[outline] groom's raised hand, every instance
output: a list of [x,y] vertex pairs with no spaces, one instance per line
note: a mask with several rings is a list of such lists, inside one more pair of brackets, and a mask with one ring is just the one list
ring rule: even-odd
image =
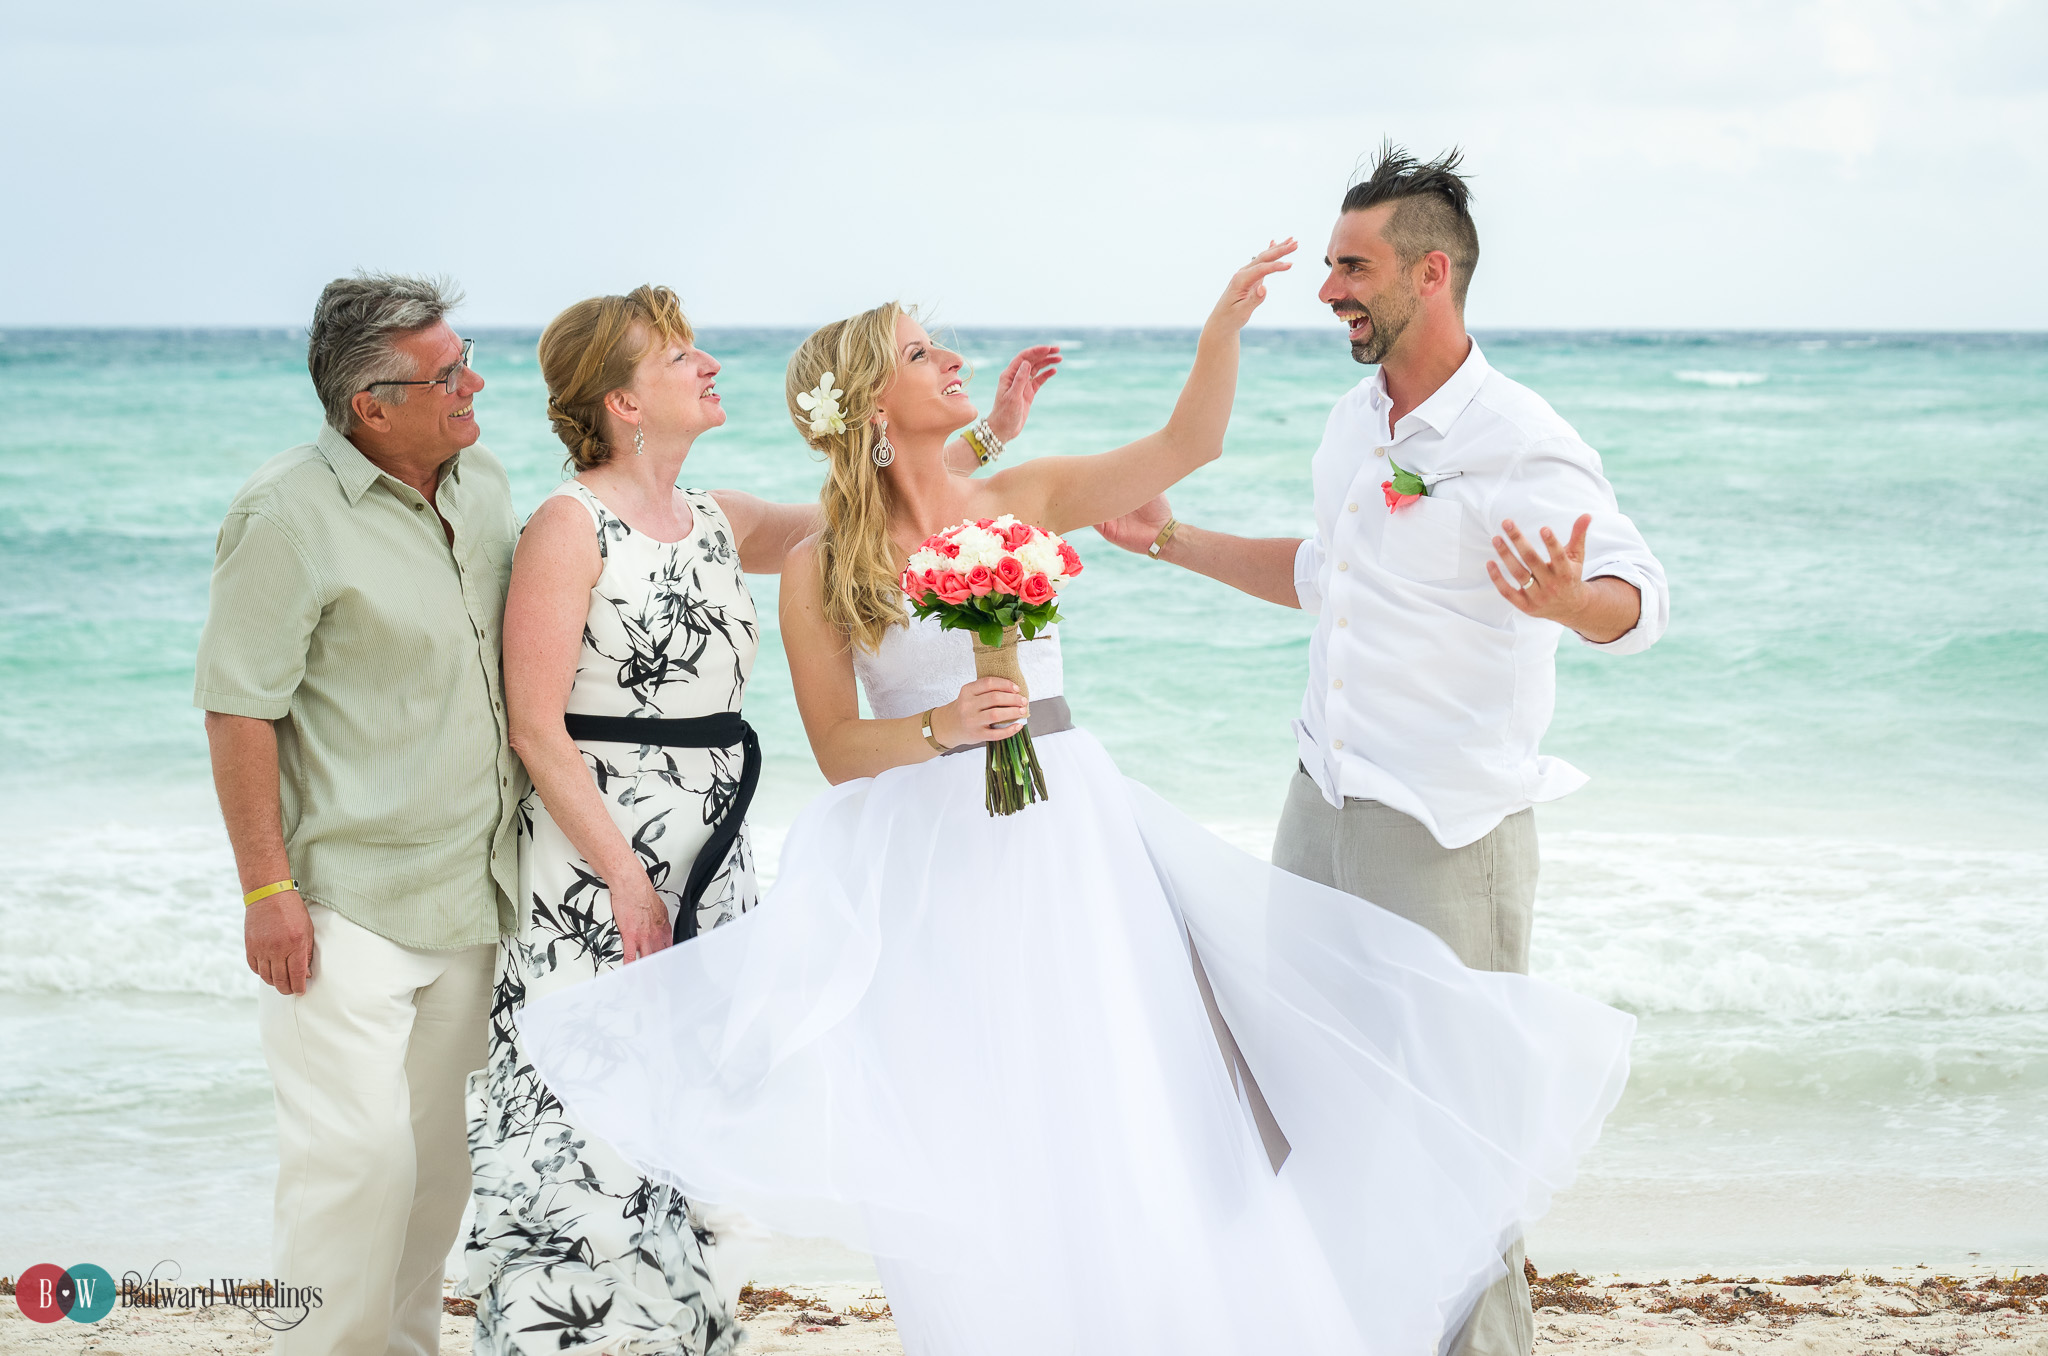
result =
[[1590,514],[1577,518],[1568,542],[1561,544],[1549,526],[1539,532],[1548,555],[1528,542],[1511,518],[1502,522],[1503,535],[1491,539],[1499,560],[1486,562],[1488,574],[1496,589],[1512,606],[1526,615],[1556,621],[1596,643],[1607,644],[1632,630],[1640,618],[1641,595],[1634,585],[1613,577],[1583,578],[1586,538],[1592,519]]
[[1166,496],[1161,494],[1136,509],[1117,518],[1094,525],[1097,532],[1110,543],[1136,553],[1146,554],[1171,515],[1170,505]]

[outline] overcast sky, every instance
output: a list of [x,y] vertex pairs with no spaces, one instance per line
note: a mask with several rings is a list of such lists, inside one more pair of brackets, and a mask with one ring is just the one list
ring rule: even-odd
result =
[[[540,323],[571,299],[653,280],[677,287],[698,324],[813,324],[893,296],[927,304],[953,325],[1196,324],[1230,269],[1269,237],[1297,234],[1318,257],[1353,166],[1386,135],[1420,153],[1466,148],[1483,248],[1467,318],[1482,327],[2048,328],[2048,4],[2038,0],[1900,0],[1401,4],[1105,0],[867,6],[817,3],[134,3],[0,3],[0,108],[7,204],[0,216],[0,324],[302,324],[321,283],[356,267],[449,272],[468,288],[467,324]],[[1268,323],[1323,324],[1312,263],[1281,283]]]

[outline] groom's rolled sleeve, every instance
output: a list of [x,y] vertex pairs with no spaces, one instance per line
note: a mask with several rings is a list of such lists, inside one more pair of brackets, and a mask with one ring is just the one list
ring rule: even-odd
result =
[[221,528],[209,593],[209,606],[198,649],[193,705],[212,712],[272,721],[286,717],[305,672],[311,637],[323,611],[319,585],[303,552],[283,528],[261,513],[232,513]]
[[1586,646],[1618,655],[1644,651],[1662,637],[1669,620],[1670,598],[1664,570],[1633,521],[1619,510],[1612,485],[1605,479],[1598,454],[1577,438],[1559,438],[1536,444],[1524,453],[1494,502],[1489,530],[1497,533],[1503,520],[1513,520],[1528,541],[1541,548],[1540,530],[1548,526],[1560,543],[1568,541],[1578,516],[1591,515],[1585,546],[1584,578],[1615,577],[1635,587],[1641,607],[1636,624],[1619,638],[1603,643],[1577,637]]
[[1294,558],[1294,585],[1301,609],[1308,614],[1319,614],[1323,599],[1321,577],[1324,560],[1324,552],[1317,537],[1308,537],[1301,541]]

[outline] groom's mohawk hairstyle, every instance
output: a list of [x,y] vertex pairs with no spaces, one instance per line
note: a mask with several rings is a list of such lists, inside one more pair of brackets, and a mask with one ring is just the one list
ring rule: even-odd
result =
[[1387,203],[1395,204],[1383,233],[1405,267],[1431,251],[1442,251],[1451,261],[1453,301],[1462,315],[1469,285],[1479,257],[1478,232],[1469,211],[1470,188],[1459,170],[1463,153],[1456,147],[1428,162],[1419,162],[1405,150],[1388,141],[1384,142],[1367,176],[1355,180],[1343,197],[1342,212],[1362,211]]

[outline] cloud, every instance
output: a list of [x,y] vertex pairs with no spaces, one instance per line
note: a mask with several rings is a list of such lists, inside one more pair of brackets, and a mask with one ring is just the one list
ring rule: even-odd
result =
[[810,324],[893,295],[936,304],[960,324],[1195,324],[1234,263],[1272,235],[1300,234],[1307,258],[1267,308],[1272,323],[1318,324],[1312,265],[1352,167],[1385,135],[1422,151],[1466,145],[1485,248],[1471,315],[1475,325],[2038,327],[2048,315],[2048,271],[2032,241],[2048,205],[2048,74],[2048,10],[1998,1],[1532,7],[1491,0],[1436,6],[1081,3],[905,9],[818,4],[514,3],[424,11],[409,5],[128,4],[115,0],[83,25],[67,10],[14,17],[0,57],[0,114],[16,132],[14,181],[27,189],[0,227],[9,270],[0,323],[297,323],[322,281],[358,265],[453,272],[466,282],[476,323],[538,322],[575,297],[655,278],[675,284],[703,324]]

